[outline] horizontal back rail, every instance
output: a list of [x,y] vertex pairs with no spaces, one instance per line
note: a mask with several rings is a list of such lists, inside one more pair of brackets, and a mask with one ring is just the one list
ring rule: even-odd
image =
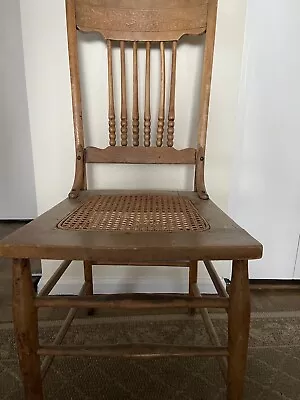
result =
[[196,150],[193,148],[188,148],[180,150],[175,149],[172,147],[132,147],[110,146],[108,148],[102,149],[95,147],[86,147],[85,160],[88,163],[114,163],[145,164],[190,164],[195,165],[196,157]]

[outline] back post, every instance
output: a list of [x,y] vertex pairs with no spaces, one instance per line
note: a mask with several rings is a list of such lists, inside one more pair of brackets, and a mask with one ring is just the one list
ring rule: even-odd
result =
[[209,0],[208,6],[207,25],[205,45],[201,85],[200,98],[200,117],[198,135],[197,151],[195,175],[195,189],[201,199],[208,199],[209,197],[206,189],[205,180],[205,160],[206,152],[207,132],[211,85],[214,50],[217,13],[218,0]]
[[77,33],[76,24],[76,15],[75,0],[66,0],[66,9],[67,31],[68,41],[69,59],[70,75],[73,113],[74,134],[75,144],[75,153],[76,157],[75,166],[75,172],[74,181],[69,197],[74,198],[78,197],[80,191],[86,189],[86,176],[84,154],[84,137],[82,115],[82,109],[80,85],[78,55]]

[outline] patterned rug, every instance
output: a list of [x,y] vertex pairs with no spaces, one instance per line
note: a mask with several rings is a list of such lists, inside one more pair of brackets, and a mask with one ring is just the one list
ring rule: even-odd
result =
[[[45,400],[102,400],[151,400],[226,400],[224,383],[216,360],[211,358],[176,358],[149,360],[136,360],[85,358],[77,358],[56,358],[45,380]],[[279,312],[277,313],[254,313],[252,317],[251,331],[245,399],[266,400],[300,400],[300,312]],[[210,344],[200,316],[193,318],[180,315],[139,316],[106,318],[95,317],[75,320],[63,343],[76,344],[95,344],[106,343],[155,342],[181,344]],[[0,400],[23,400],[21,381],[19,377],[17,360],[11,324],[0,324]],[[40,324],[41,340],[49,343],[53,340],[62,321],[45,321]],[[221,338],[222,344],[226,344],[226,316],[222,314],[212,314],[214,325]]]

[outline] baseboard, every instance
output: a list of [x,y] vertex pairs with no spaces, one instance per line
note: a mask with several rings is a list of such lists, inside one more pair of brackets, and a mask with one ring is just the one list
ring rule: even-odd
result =
[[[95,279],[94,286],[94,293],[100,294],[117,293],[188,293],[188,281],[176,281],[174,280],[151,277],[151,278],[135,280],[129,279],[115,279],[107,278]],[[79,279],[69,278],[57,283],[51,293],[52,295],[56,294],[78,294],[79,291],[82,285],[82,281]],[[216,293],[215,289],[212,283],[209,279],[201,279],[198,283],[201,293]],[[46,282],[46,280],[42,278],[38,284],[38,291],[43,287]],[[224,287],[226,286],[224,281]]]
[[253,290],[299,290],[300,286],[300,280],[289,280],[267,279],[250,279],[250,289]]
[[23,223],[25,224],[31,222],[36,217],[30,218],[21,218],[13,217],[9,218],[5,217],[0,217],[0,222],[3,223]]

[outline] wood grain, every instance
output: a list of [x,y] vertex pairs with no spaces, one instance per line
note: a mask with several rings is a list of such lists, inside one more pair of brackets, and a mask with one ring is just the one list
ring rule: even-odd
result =
[[81,190],[85,190],[87,182],[86,177],[86,170],[84,156],[84,148],[80,145],[76,147],[75,169],[75,173],[73,185],[69,195],[70,198],[76,198],[78,197]]
[[[196,283],[197,285],[198,275],[198,262],[196,261],[191,261],[189,267],[189,294],[190,296],[194,296],[194,292],[193,288]],[[196,309],[194,308],[189,308],[188,312],[191,316],[195,315],[196,311]]]
[[208,0],[167,0],[163,1],[135,0],[76,0],[76,15],[78,28],[83,31],[98,31],[107,39],[131,41],[129,40],[150,41],[164,41],[178,40],[183,34],[200,34],[204,32],[206,28],[207,12],[207,6]]
[[209,0],[207,22],[207,28],[205,45],[203,66],[200,93],[200,117],[198,135],[198,154],[195,175],[195,186],[200,198],[208,199],[207,189],[206,191],[204,172],[207,130],[211,84],[213,61],[215,37],[217,10],[218,0]]
[[161,148],[153,147],[129,147],[123,148],[119,146],[117,147],[108,147],[104,149],[101,149],[93,147],[88,147],[86,150],[86,163],[117,163],[140,164],[195,164],[196,150],[192,148],[177,150],[173,148],[169,148],[165,147]]
[[100,356],[104,357],[139,358],[145,357],[148,358],[172,357],[201,356],[209,357],[210,356],[218,356],[220,357],[229,355],[226,347],[206,347],[181,345],[173,345],[145,343],[146,344],[124,344],[100,346],[95,345],[85,346],[71,346],[63,345],[65,346],[43,345],[39,350],[39,355],[45,355],[50,354],[54,356]]
[[110,146],[115,146],[116,144],[116,120],[115,116],[114,95],[113,72],[112,49],[112,45],[111,40],[107,40],[107,48],[108,70],[108,81],[109,103],[108,117],[109,121],[109,142]]
[[[93,291],[93,263],[89,261],[84,261],[84,276],[85,286],[85,290],[84,294],[88,296],[92,296],[94,292]],[[87,314],[89,315],[93,315],[94,311],[95,310],[91,308],[87,310]]]
[[133,42],[133,99],[132,120],[132,126],[133,142],[133,146],[138,146],[139,144],[139,111],[138,82],[138,44],[135,40],[135,42]]
[[244,380],[246,372],[248,346],[250,323],[250,294],[248,274],[248,263],[245,259],[244,261],[237,260],[232,263],[232,276],[230,288],[230,305],[228,311],[228,347],[229,351],[228,372],[228,391],[227,400],[243,400]]
[[15,259],[13,263],[13,314],[15,334],[20,367],[24,386],[25,396],[25,400],[43,400],[43,395],[41,374],[40,367],[40,359],[37,351],[39,346],[38,333],[37,310],[34,305],[34,292],[31,275],[30,263],[28,259]]
[[163,294],[137,294],[128,293],[124,294],[99,295],[89,296],[48,296],[36,298],[34,305],[37,307],[64,307],[69,308],[73,307],[82,308],[111,309],[129,309],[133,310],[144,309],[181,308],[195,307],[198,308],[227,308],[229,303],[228,299],[208,295],[200,299],[181,295]]
[[163,143],[164,126],[165,116],[165,47],[164,42],[161,42],[160,45],[160,97],[160,101],[158,117],[157,133],[156,144],[157,147],[161,147]]
[[77,199],[66,199],[35,220],[0,241],[0,256],[5,257],[37,258],[38,259],[97,260],[104,263],[108,260],[117,265],[121,262],[150,262],[166,260],[173,261],[188,259],[193,260],[206,260],[258,259],[262,257],[262,245],[235,223],[210,200],[204,201],[200,199],[197,193],[186,191],[181,192],[173,191],[144,191],[148,194],[163,194],[183,196],[191,201],[205,220],[209,222],[210,228],[207,232],[181,232],[169,234],[161,232],[131,233],[89,232],[67,231],[57,229],[57,223],[91,197],[103,194],[119,194],[134,195],[143,191],[99,190],[97,191],[83,191]]
[[[121,263],[120,265],[125,266],[137,266],[141,267],[146,266],[144,267],[153,266],[159,266],[168,267],[166,266],[175,267],[181,267],[179,268],[185,267],[189,267],[190,263],[189,261],[183,260],[170,261],[168,260],[162,260],[159,262],[155,261],[153,262],[149,261],[145,262],[141,261],[139,263],[135,262],[130,262],[130,261]],[[107,261],[104,263],[100,261],[96,260],[97,261],[92,261],[93,265],[114,265],[114,263]]]
[[127,133],[128,130],[127,125],[127,111],[126,90],[126,71],[125,50],[125,45],[124,41],[120,41],[120,48],[121,70],[121,145],[123,146],[127,146],[127,140],[128,142]]
[[84,271],[85,289],[85,294],[89,296],[93,295],[93,273],[92,268],[93,266],[92,262],[88,261],[84,261]]
[[177,42],[173,40],[172,51],[172,62],[171,71],[170,92],[169,109],[168,118],[167,139],[167,145],[168,147],[172,147],[174,142],[174,138],[175,116],[175,96],[176,74],[176,69],[177,47]]
[[151,44],[150,42],[146,42],[146,60],[145,81],[145,101],[144,122],[144,144],[145,148],[150,146],[151,131],[151,120],[150,99],[150,66],[150,54]]
[[75,145],[75,150],[76,154],[75,163],[75,173],[73,185],[70,193],[70,197],[78,197],[79,191],[84,189],[85,181],[85,166],[83,157],[84,141],[84,134],[82,116],[81,94],[79,72],[78,55],[77,34],[76,30],[75,7],[75,0],[66,0],[66,10],[67,30],[68,42],[69,62],[70,72],[71,90],[72,98],[73,118]]

